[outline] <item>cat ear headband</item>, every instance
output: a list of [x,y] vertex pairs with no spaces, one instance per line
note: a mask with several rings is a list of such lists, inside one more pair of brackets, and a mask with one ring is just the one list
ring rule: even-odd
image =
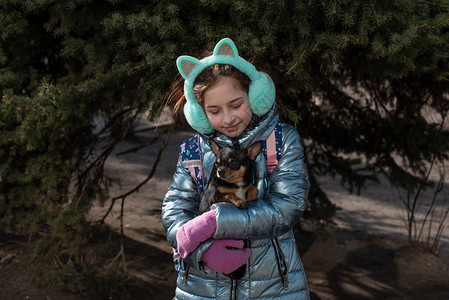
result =
[[275,89],[274,84],[270,77],[265,73],[256,70],[255,66],[238,56],[238,51],[233,41],[227,37],[217,42],[212,55],[199,60],[190,56],[180,56],[177,60],[177,66],[180,73],[185,80],[184,87],[184,93],[187,101],[184,107],[184,114],[188,123],[197,131],[203,134],[212,134],[214,130],[209,121],[203,109],[196,98],[193,89],[194,83],[197,76],[206,68],[215,64],[228,64],[233,66],[248,76],[251,81],[249,87],[248,96],[250,107],[253,113],[258,116],[262,116],[270,110],[275,100]]

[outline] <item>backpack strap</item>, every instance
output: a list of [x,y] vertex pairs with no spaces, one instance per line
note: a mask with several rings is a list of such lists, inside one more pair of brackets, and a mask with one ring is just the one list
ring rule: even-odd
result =
[[[199,133],[180,144],[179,148],[179,152],[181,156],[181,160],[185,168],[189,170],[191,177],[195,179],[200,198],[204,195],[204,181],[202,163],[202,158],[200,146],[200,138]],[[181,257],[173,247],[173,260],[176,273],[180,272],[182,261]]]
[[263,152],[266,159],[267,167],[268,172],[271,174],[274,169],[277,165],[282,155],[282,126],[279,120],[275,127],[267,139],[264,143]]
[[200,138],[199,133],[184,142],[180,145],[180,149],[181,159],[184,167],[188,169],[193,179],[195,179],[200,198],[204,195],[204,187],[206,183],[203,176],[202,157],[200,146]]

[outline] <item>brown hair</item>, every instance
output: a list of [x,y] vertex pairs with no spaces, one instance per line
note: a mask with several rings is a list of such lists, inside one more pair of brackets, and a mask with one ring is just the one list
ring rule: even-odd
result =
[[[203,96],[206,90],[219,82],[222,77],[231,77],[239,81],[244,90],[248,92],[250,82],[251,82],[247,75],[231,65],[227,64],[214,64],[204,69],[197,77],[194,82],[193,91],[201,106],[204,106]],[[167,98],[167,104],[173,106],[173,112],[175,120],[184,119],[183,116],[182,110],[186,101],[184,93],[184,78],[179,74],[178,74],[169,91]]]

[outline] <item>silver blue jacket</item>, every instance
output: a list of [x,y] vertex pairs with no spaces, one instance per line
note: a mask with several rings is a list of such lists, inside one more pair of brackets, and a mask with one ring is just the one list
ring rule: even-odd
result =
[[[310,299],[307,281],[292,229],[298,221],[305,209],[309,185],[308,175],[304,159],[303,145],[295,127],[282,123],[282,157],[270,176],[267,170],[265,158],[261,153],[257,158],[254,178],[258,191],[258,199],[250,202],[246,209],[239,209],[229,203],[218,203],[213,206],[216,214],[217,228],[214,238],[248,239],[252,253],[248,262],[245,276],[237,281],[208,269],[200,260],[203,253],[212,243],[213,239],[204,242],[191,254],[181,262],[181,269],[178,275],[175,299]],[[176,235],[179,228],[189,220],[197,216],[200,199],[195,181],[179,159],[172,182],[164,199],[162,210],[162,222],[167,234],[168,241],[173,248],[177,248]],[[244,132],[239,140],[242,147],[246,147],[259,140],[266,140],[278,121],[274,106],[255,127]],[[207,143],[208,136],[202,136],[200,148],[202,153],[204,177],[209,178],[215,158]],[[233,145],[225,135],[214,138],[222,145]]]

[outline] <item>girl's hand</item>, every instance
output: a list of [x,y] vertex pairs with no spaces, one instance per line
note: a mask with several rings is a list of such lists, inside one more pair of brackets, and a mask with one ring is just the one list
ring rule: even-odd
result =
[[200,243],[206,240],[214,235],[216,231],[216,224],[215,213],[213,209],[207,212],[206,212],[199,216],[198,216],[184,224],[178,231],[176,235],[177,243],[177,250],[181,257],[184,258],[186,257],[198,247]]
[[201,259],[208,267],[217,272],[228,274],[236,270],[247,262],[251,254],[251,250],[248,248],[243,248],[244,244],[243,240],[227,240],[223,239],[214,241],[212,245],[205,251],[201,258]]

